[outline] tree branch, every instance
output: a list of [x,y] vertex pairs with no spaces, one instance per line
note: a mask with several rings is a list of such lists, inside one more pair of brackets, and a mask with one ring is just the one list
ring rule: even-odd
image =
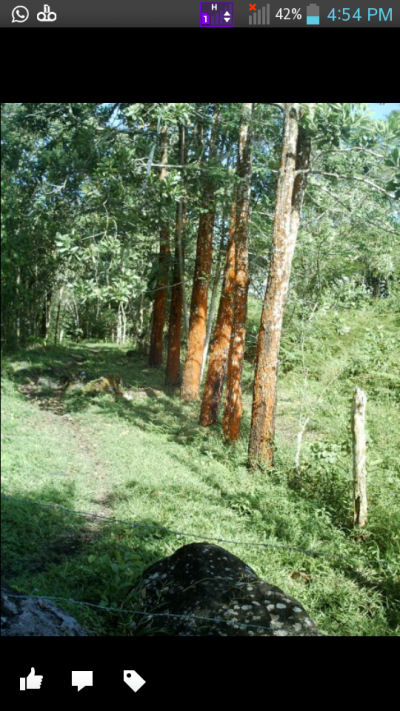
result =
[[372,187],[379,192],[383,194],[391,199],[395,199],[395,195],[387,191],[383,188],[379,186],[371,180],[355,176],[350,176],[339,174],[326,172],[322,171],[309,170],[307,171],[296,171],[296,173],[303,172],[308,172],[314,175],[319,175],[341,179],[346,180],[351,180],[363,183]]

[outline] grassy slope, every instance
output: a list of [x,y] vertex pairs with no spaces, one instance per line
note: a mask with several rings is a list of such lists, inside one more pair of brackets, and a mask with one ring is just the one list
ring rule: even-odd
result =
[[[140,606],[140,594],[131,594],[132,582],[143,568],[187,542],[212,537],[315,549],[346,556],[342,559],[277,548],[246,547],[227,543],[223,545],[255,568],[259,575],[300,600],[325,633],[333,635],[386,635],[400,633],[399,596],[399,447],[398,424],[399,381],[396,361],[398,350],[398,317],[365,312],[317,315],[308,325],[288,328],[283,347],[278,418],[278,449],[276,469],[271,473],[250,474],[245,466],[251,392],[252,365],[246,363],[244,378],[245,419],[243,440],[233,449],[222,445],[219,426],[207,431],[197,426],[198,406],[182,404],[176,394],[167,391],[159,398],[144,397],[130,403],[110,395],[87,397],[78,394],[62,400],[63,416],[24,399],[16,388],[28,375],[67,362],[75,352],[85,356],[84,368],[92,378],[112,371],[122,375],[125,386],[163,388],[163,374],[148,369],[142,355],[129,361],[117,347],[100,345],[29,351],[4,361],[2,384],[3,493],[37,502],[55,502],[72,509],[193,533],[193,537],[178,537],[157,529],[132,529],[96,519],[92,521],[70,513],[2,500],[3,526],[3,578],[24,592],[67,597],[126,608]],[[370,522],[366,541],[356,541],[351,528],[351,456],[349,446],[349,408],[354,383],[366,388],[368,395]],[[136,634],[129,617],[66,605],[81,622],[101,634]],[[311,418],[304,439],[301,470],[295,476],[292,467],[300,409]],[[10,362],[29,361],[29,365],[13,373]]]

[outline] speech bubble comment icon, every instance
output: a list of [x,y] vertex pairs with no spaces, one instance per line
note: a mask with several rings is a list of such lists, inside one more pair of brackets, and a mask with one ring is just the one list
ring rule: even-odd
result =
[[146,683],[144,679],[138,674],[132,670],[124,670],[124,680],[127,685],[135,692],[136,692]]
[[87,686],[93,686],[93,671],[72,671],[72,686],[77,686],[79,691]]
[[24,6],[16,6],[12,11],[12,23],[17,22],[21,23],[25,22],[28,18],[29,17],[29,13],[28,9]]

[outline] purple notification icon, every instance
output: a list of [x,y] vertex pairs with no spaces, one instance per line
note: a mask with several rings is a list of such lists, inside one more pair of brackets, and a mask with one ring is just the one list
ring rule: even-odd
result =
[[234,2],[231,0],[224,0],[222,3],[217,0],[201,0],[200,5],[200,25],[210,27],[234,27]]

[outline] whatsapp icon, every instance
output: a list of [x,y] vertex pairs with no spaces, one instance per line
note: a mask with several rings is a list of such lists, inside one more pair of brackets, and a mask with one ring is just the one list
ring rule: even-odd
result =
[[16,6],[12,11],[12,22],[18,22],[22,23],[26,21],[27,20],[29,16],[29,12],[27,8],[23,6]]

